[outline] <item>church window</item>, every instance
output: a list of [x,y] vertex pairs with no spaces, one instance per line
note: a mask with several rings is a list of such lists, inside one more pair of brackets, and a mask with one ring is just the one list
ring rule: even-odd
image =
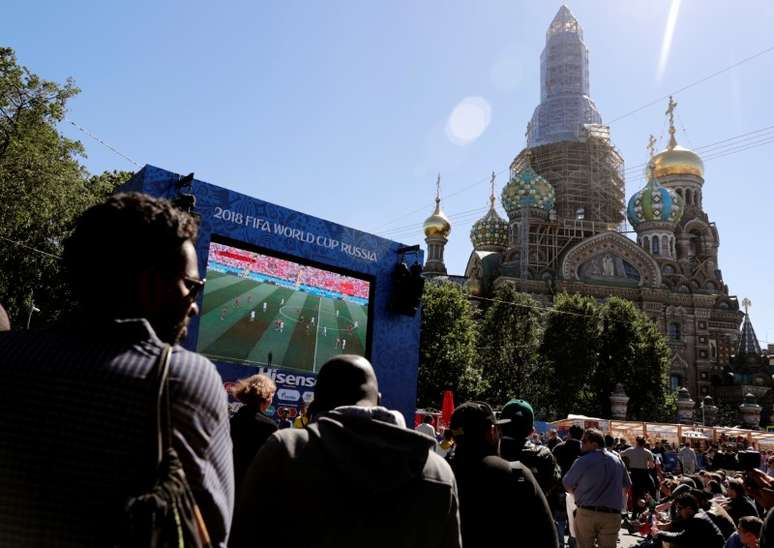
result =
[[718,355],[717,348],[717,343],[716,339],[710,339],[709,343],[710,351],[710,356],[713,361],[717,360]]
[[643,240],[643,246],[646,252],[650,253],[650,238],[648,237],[644,237]]
[[680,375],[671,375],[670,378],[670,387],[673,392],[677,392],[682,384],[682,380]]
[[680,326],[679,322],[670,322],[668,326],[668,335],[671,340],[676,341],[681,339]]
[[689,234],[689,253],[690,257],[701,256],[702,254],[702,246],[701,235],[697,232],[694,231]]
[[652,253],[657,256],[660,255],[659,243],[659,239],[657,235],[653,237],[652,246]]
[[670,237],[670,242],[671,256],[674,257],[676,256],[675,245],[675,241],[674,237]]
[[665,256],[670,256],[669,249],[668,238],[665,234],[661,239],[661,247]]
[[691,190],[687,188],[686,193],[686,204],[691,205],[692,203],[693,194]]

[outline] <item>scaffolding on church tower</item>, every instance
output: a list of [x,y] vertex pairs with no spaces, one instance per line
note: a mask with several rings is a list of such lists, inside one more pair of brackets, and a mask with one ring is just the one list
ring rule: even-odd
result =
[[613,230],[624,221],[625,195],[623,170],[625,161],[610,142],[605,126],[586,126],[585,139],[578,141],[565,141],[530,147],[531,160],[526,159],[526,148],[511,163],[511,171],[516,172],[525,168],[530,163],[533,169],[553,185],[556,193],[556,210],[559,218],[570,219],[581,218],[587,220],[614,225],[606,230]]
[[[607,231],[626,231],[624,214],[625,196],[623,170],[624,164],[621,156],[610,142],[606,126],[586,125],[584,140],[553,143],[522,150],[511,164],[511,172],[516,173],[529,165],[554,186],[556,196],[555,213],[547,222],[531,224],[528,237],[523,230],[520,235],[520,263],[527,256],[532,277],[548,270],[556,270],[562,254],[567,248],[585,238]],[[522,278],[523,266],[519,273]]]
[[566,6],[561,6],[546,32],[546,44],[541,56],[541,102],[535,109],[526,133],[526,148],[520,152],[511,165],[511,177],[528,166],[553,185],[555,192],[555,212],[547,221],[531,222],[527,230],[521,227],[516,240],[506,256],[506,262],[518,260],[514,274],[524,278],[524,262],[528,263],[528,277],[542,276],[545,271],[556,271],[563,252],[574,243],[599,233],[614,230],[624,231],[625,213],[624,160],[611,142],[609,131],[590,96],[589,61],[581,26]]

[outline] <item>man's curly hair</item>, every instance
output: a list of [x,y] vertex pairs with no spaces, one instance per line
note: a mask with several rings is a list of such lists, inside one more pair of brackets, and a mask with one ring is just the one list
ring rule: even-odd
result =
[[164,272],[174,272],[181,263],[181,247],[186,240],[195,240],[198,229],[198,221],[190,215],[174,207],[170,201],[140,193],[133,192],[113,195],[104,202],[87,209],[76,221],[74,231],[64,242],[64,269],[71,288],[80,301],[97,301],[105,299],[105,292],[115,293],[117,287],[132,280],[142,271],[154,267]]
[[240,401],[248,405],[259,405],[264,402],[271,401],[276,390],[276,385],[271,378],[263,374],[257,374],[250,377],[237,381],[232,391],[233,396]]

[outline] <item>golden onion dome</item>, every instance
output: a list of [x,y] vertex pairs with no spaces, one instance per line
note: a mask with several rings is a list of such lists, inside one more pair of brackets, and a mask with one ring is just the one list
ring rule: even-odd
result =
[[704,165],[702,160],[699,155],[694,152],[677,144],[669,147],[665,150],[655,155],[652,160],[653,166],[653,175],[657,178],[661,178],[674,175],[693,175],[704,178]]
[[448,219],[440,207],[440,198],[436,196],[436,206],[433,214],[426,219],[423,225],[423,230],[426,237],[437,236],[442,236],[447,239],[451,230],[451,225]]

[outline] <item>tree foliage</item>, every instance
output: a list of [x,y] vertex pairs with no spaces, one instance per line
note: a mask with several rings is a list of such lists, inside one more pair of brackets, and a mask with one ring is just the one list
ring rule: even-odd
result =
[[495,291],[494,301],[487,309],[480,324],[480,349],[484,380],[487,384],[486,395],[488,401],[497,407],[514,397],[526,399],[537,409],[544,408],[547,402],[544,397],[548,380],[538,352],[542,330],[540,305],[528,295],[517,292],[511,285],[503,285]]
[[612,296],[600,309],[603,325],[599,340],[599,365],[593,377],[594,388],[598,397],[597,412],[602,416],[610,416],[609,395],[615,388],[616,383],[621,383],[630,399],[628,405],[628,417],[635,420],[674,420],[676,409],[676,398],[668,389],[669,360],[671,353],[664,337],[658,330],[657,326],[630,301]]
[[551,312],[547,318],[540,352],[544,357],[552,378],[551,385],[551,409],[553,415],[562,418],[571,413],[592,414],[596,407],[596,394],[590,382],[591,374],[598,368],[598,347],[601,319],[598,305],[592,297],[563,293],[556,297]]
[[33,289],[35,303],[41,310],[39,321],[53,320],[69,306],[69,299],[61,280],[58,257],[61,253],[61,243],[68,233],[74,218],[85,209],[101,200],[131,174],[116,172],[90,177],[79,161],[85,154],[81,143],[64,137],[56,127],[64,118],[67,101],[79,92],[71,79],[60,85],[43,79],[17,63],[13,50],[0,47],[0,197],[0,301],[7,310],[14,325],[24,325]]
[[461,288],[453,283],[426,283],[422,299],[422,327],[420,343],[420,359],[418,375],[417,406],[440,408],[443,391],[452,389],[456,400],[460,402],[478,397],[483,387],[480,370],[477,365],[476,328],[472,307]]

